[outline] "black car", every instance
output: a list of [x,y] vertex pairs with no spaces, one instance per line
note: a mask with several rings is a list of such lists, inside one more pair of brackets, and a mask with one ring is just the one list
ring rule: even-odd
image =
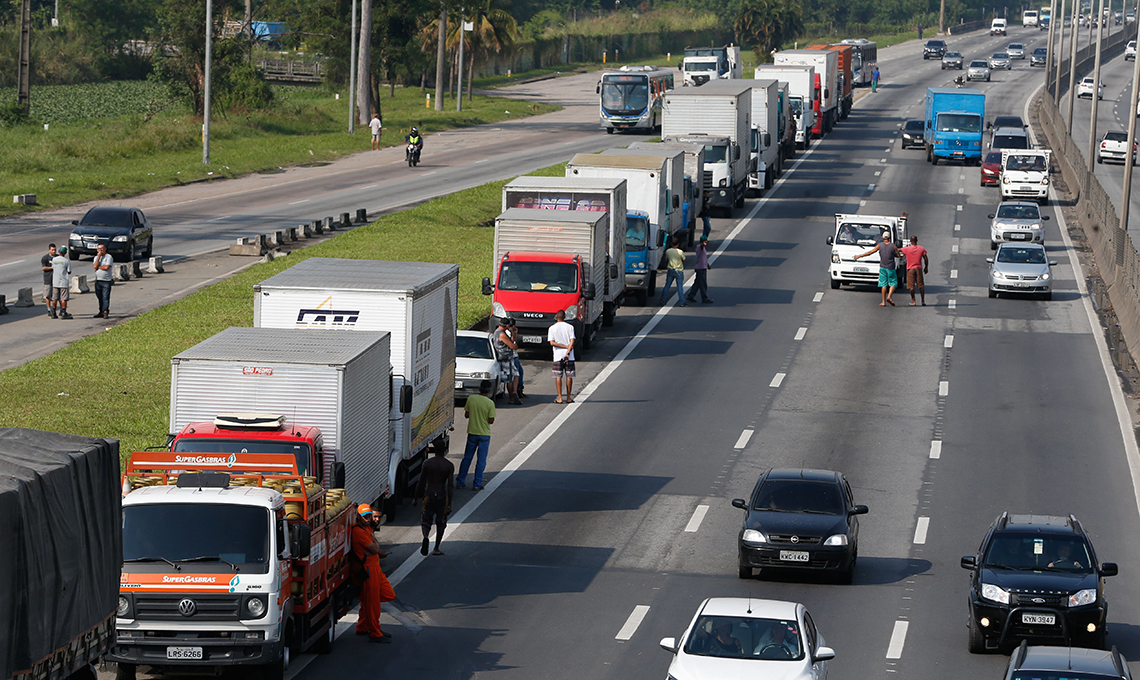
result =
[[913,146],[924,147],[924,121],[919,119],[909,120],[904,124],[902,131],[901,145],[903,149]]
[[859,524],[856,516],[868,513],[867,506],[854,504],[850,486],[842,474],[831,471],[803,469],[771,469],[761,475],[750,498],[733,500],[731,505],[746,511],[739,538],[739,577],[750,578],[755,568],[823,570],[836,572],[843,583],[851,583],[857,561]]
[[1030,67],[1041,65],[1043,67],[1045,66],[1048,53],[1047,48],[1039,47],[1033,50],[1030,57]]
[[929,40],[925,45],[923,49],[923,59],[926,60],[933,57],[941,59],[947,51],[946,43],[942,40]]
[[968,646],[971,653],[999,650],[1018,640],[1033,640],[1104,648],[1106,641],[1106,623],[1108,604],[1104,596],[1104,578],[1118,574],[1117,564],[1107,562],[1097,566],[1097,557],[1087,533],[1074,516],[1014,515],[1004,512],[990,528],[975,555],[961,557],[961,567],[972,571],[969,599]]
[[1018,128],[1025,129],[1027,126],[1020,116],[1012,115],[1001,115],[995,117],[987,127],[992,131],[1001,128]]
[[1111,651],[1049,646],[1031,647],[1024,641],[1012,657],[1004,680],[1057,680],[1079,678],[1083,680],[1132,680],[1126,660],[1114,646]]
[[96,245],[101,243],[106,245],[108,253],[117,261],[129,261],[140,258],[144,259],[152,256],[153,244],[153,229],[140,210],[126,207],[93,207],[81,219],[71,222],[74,226],[68,240],[68,253],[71,260],[76,260],[82,255],[96,255]]

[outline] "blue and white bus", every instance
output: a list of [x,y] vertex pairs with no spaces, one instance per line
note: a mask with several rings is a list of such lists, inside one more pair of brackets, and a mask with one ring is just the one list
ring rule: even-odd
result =
[[662,110],[664,94],[674,87],[674,71],[670,69],[660,69],[654,66],[624,66],[617,70],[603,73],[596,92],[600,95],[600,119],[603,126],[610,135],[616,130],[652,130],[660,127],[663,115]]

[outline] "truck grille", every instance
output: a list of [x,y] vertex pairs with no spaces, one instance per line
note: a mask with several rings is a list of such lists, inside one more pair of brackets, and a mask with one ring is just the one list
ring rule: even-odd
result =
[[[134,602],[135,618],[142,620],[181,620],[204,621],[227,621],[239,619],[240,596],[228,594],[148,594],[134,594]],[[182,615],[179,604],[184,600],[191,600],[194,604],[194,613],[189,616]]]
[[1014,592],[1013,597],[1012,606],[1045,607],[1059,607],[1063,605],[1067,598],[1065,595],[1055,594],[1033,593],[1020,593]]
[[702,186],[706,189],[711,189],[713,186],[713,175],[712,171],[708,170],[703,170],[703,181]]

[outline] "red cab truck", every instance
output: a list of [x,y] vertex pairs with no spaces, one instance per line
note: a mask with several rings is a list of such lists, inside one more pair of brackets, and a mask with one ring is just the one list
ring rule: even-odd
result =
[[807,48],[813,50],[824,50],[836,52],[838,56],[838,67],[839,71],[838,86],[839,99],[838,104],[838,116],[839,120],[846,119],[853,105],[853,93],[854,81],[853,58],[856,49],[853,45],[839,43],[826,45],[820,44]]

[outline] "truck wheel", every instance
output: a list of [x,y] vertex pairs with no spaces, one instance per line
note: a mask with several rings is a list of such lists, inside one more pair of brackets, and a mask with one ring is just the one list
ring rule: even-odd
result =
[[330,622],[328,631],[318,640],[312,645],[311,652],[318,654],[328,654],[332,652],[333,646],[336,636],[336,613],[335,602],[329,614]]
[[93,666],[89,662],[67,677],[67,680],[97,680],[97,674]]
[[116,666],[115,676],[116,680],[135,680],[136,676],[137,666],[133,664],[118,663]]
[[614,128],[606,128],[606,133],[609,134],[613,134],[614,132]]
[[936,166],[938,165],[939,161],[938,157],[932,154],[931,155],[931,163]]
[[[743,191],[737,191],[734,203],[734,207],[738,209],[743,208],[745,204],[745,197]],[[731,217],[731,209],[729,212]]]
[[648,300],[648,295],[646,290],[639,290],[635,291],[635,295],[638,305],[643,307],[647,306]]

